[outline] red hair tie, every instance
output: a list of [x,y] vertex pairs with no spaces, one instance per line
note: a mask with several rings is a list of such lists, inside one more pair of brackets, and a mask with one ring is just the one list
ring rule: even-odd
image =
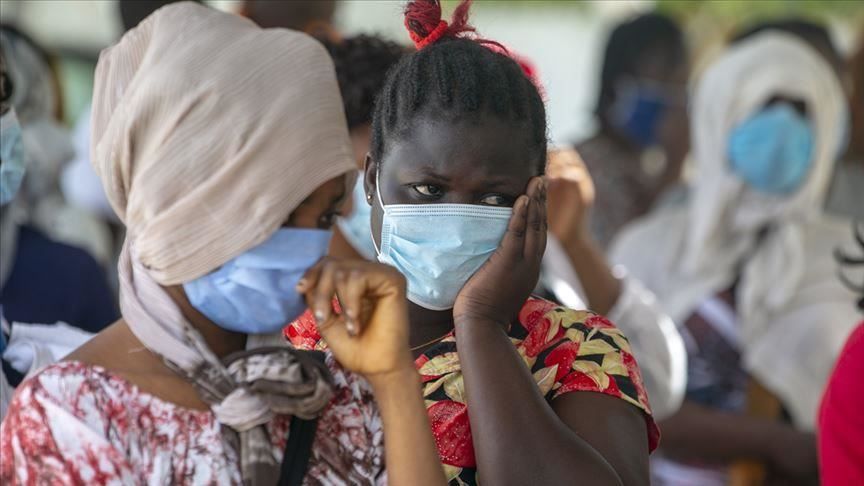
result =
[[[418,51],[429,45],[434,43],[444,36],[449,26],[447,22],[442,19],[435,28],[424,37],[419,36],[412,30],[408,28],[410,37]],[[406,18],[406,28],[408,25],[408,21]]]

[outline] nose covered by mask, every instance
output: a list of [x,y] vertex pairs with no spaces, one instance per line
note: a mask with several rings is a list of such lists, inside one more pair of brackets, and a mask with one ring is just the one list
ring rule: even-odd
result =
[[0,206],[6,205],[14,198],[20,187],[25,173],[25,156],[21,128],[14,109],[10,109],[0,120]]
[[268,334],[278,331],[305,311],[307,306],[303,297],[295,288],[305,272],[327,253],[332,231],[315,229],[283,228],[275,232],[268,240],[227,262],[217,270],[192,281],[185,283],[183,287],[192,306],[213,322],[227,330],[248,334]]
[[777,103],[762,110],[735,127],[730,135],[728,145],[728,157],[732,171],[751,187],[757,191],[772,195],[782,195],[794,192],[805,182],[811,166],[814,138],[812,126],[809,120],[787,103]]
[[393,266],[406,277],[408,299],[418,305],[431,310],[445,310],[453,308],[459,292],[472,275],[476,273],[498,247],[506,231],[513,208],[496,207],[466,204],[399,204],[385,205],[381,197],[380,183],[376,183],[378,200],[383,209],[380,246],[377,252],[379,262]]

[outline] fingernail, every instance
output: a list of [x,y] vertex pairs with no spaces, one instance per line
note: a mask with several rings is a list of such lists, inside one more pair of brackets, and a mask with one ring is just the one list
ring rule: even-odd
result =
[[319,309],[318,309],[314,311],[315,320],[319,322],[319,323],[323,321],[325,317],[325,314],[323,310]]
[[305,278],[301,278],[298,283],[297,282],[296,288],[298,291],[302,291],[306,289],[307,281]]
[[353,319],[349,318],[346,322],[346,328],[350,336],[356,336],[357,332],[357,328],[356,324]]

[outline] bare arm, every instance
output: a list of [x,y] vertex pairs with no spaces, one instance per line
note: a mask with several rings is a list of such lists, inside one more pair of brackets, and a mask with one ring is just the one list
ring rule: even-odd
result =
[[767,463],[785,475],[791,477],[806,478],[816,473],[817,464],[815,436],[811,433],[798,431],[787,425],[776,421],[714,410],[686,400],[678,413],[661,423],[664,449],[670,456],[684,460],[693,458],[721,464],[740,459],[754,459]]
[[[530,372],[504,330],[518,311],[536,282],[546,239],[545,190],[542,179],[534,178],[525,193],[516,201],[508,230],[498,249],[461,290],[454,308],[454,321],[479,474],[489,484],[570,484],[577,478],[593,485],[620,485],[624,477],[639,476],[628,471],[623,474],[590,442],[561,418],[544,399]],[[637,429],[624,425],[615,441],[628,442],[645,441],[644,419]],[[622,409],[613,406],[596,412],[614,422]],[[582,404],[562,402],[561,406],[579,416]],[[634,448],[637,463],[647,456],[647,446],[640,451]],[[644,484],[648,479],[646,473],[637,483]],[[527,452],[514,457],[514,450]]]
[[370,380],[381,415],[385,434],[384,438],[388,480],[389,485],[438,485],[447,484],[444,475],[433,440],[426,410],[421,394],[420,381],[416,370],[412,367],[386,377],[377,377]]

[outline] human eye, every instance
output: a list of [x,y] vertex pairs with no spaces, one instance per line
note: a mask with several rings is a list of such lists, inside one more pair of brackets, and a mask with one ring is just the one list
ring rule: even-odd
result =
[[436,199],[440,198],[443,194],[443,189],[439,186],[431,184],[412,184],[411,187],[421,198],[428,199]]
[[490,194],[482,197],[479,204],[493,206],[512,207],[515,201],[512,197],[501,194]]

